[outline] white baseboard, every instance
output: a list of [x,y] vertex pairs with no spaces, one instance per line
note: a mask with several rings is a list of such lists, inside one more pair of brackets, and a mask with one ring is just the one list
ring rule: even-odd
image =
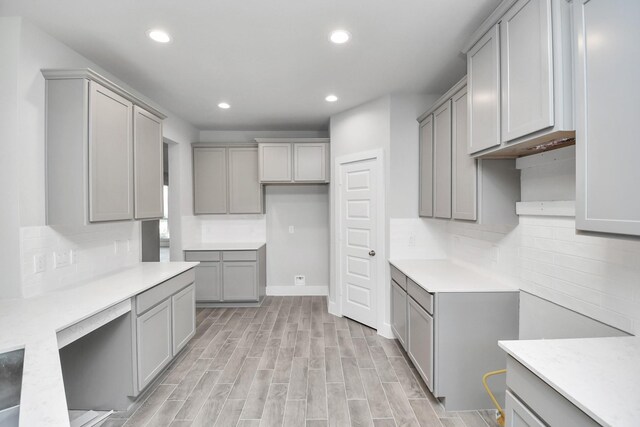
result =
[[384,323],[379,327],[377,331],[378,335],[380,335],[386,338],[391,339],[395,339],[395,335],[394,335],[390,324],[388,323]]
[[266,286],[266,295],[271,296],[328,296],[328,286]]
[[331,302],[329,298],[327,298],[327,307],[329,314],[331,314],[335,316],[341,317],[343,315],[338,311],[338,307],[337,302],[333,301],[332,300]]

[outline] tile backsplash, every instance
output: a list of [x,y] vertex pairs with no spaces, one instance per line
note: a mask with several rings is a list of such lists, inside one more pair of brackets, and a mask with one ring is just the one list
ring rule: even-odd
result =
[[[94,224],[88,226],[70,227],[59,227],[37,226],[21,228],[22,291],[23,297],[32,297],[58,289],[70,286],[139,262],[140,258],[140,224],[132,221],[124,223]],[[37,257],[42,261],[42,271],[36,272]]]
[[186,240],[182,243],[185,247],[191,244],[214,242],[243,242],[266,241],[266,220],[265,215],[257,214],[255,215],[230,215],[208,216],[184,216],[182,220],[183,235]]
[[[439,253],[444,248],[448,257],[513,281],[522,289],[578,312],[633,334],[640,334],[640,238],[587,234],[576,231],[574,218],[522,216],[516,228],[502,227],[488,227],[466,222],[417,219],[423,224],[401,220],[401,225],[397,226],[396,220],[391,220],[391,258],[420,258],[421,253]],[[416,235],[415,246],[424,249],[409,252],[407,235]],[[444,242],[431,237],[445,234]],[[431,236],[427,241],[420,236]],[[393,244],[401,240],[403,245]]]

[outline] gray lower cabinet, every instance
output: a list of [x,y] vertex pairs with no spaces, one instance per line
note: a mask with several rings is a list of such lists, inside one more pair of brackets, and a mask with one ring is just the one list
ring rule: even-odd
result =
[[197,302],[204,303],[231,302],[259,302],[266,293],[266,244],[256,250],[192,250],[185,251],[185,261],[197,261],[201,263],[195,268],[195,297]]
[[433,371],[434,367],[433,363],[434,349],[433,343],[434,327],[433,317],[416,302],[413,298],[408,297],[408,334],[409,338],[408,349],[408,355],[413,362],[416,368],[424,380],[429,389],[433,391]]
[[191,285],[171,297],[172,321],[172,354],[174,357],[182,350],[194,333],[196,327],[195,322],[195,286]]
[[258,300],[257,262],[253,261],[230,261],[223,263],[223,295],[225,301],[247,301]]
[[407,296],[406,292],[399,284],[392,280],[391,283],[391,327],[394,334],[406,351],[407,349]]
[[514,358],[507,355],[507,386],[505,411],[506,427],[534,427],[551,426],[574,427],[596,427],[601,425],[588,415]]
[[[391,325],[394,335],[403,345],[415,367],[433,395],[441,400],[447,411],[488,409],[494,407],[481,382],[482,375],[488,372],[505,368],[504,355],[497,344],[498,340],[518,339],[518,313],[519,291],[491,292],[429,292],[391,264]],[[498,401],[504,402],[504,378],[492,379]]]
[[133,395],[137,395],[146,388],[167,365],[184,347],[188,341],[195,333],[195,301],[194,272],[189,270],[141,293],[134,298],[135,327],[134,332],[136,347],[135,355],[137,375]]
[[521,402],[510,392],[507,390],[505,402],[505,414],[508,421],[507,427],[545,427],[545,424],[537,417]]
[[195,269],[195,275],[196,291],[195,295],[197,301],[222,301],[222,262],[206,262],[202,261]]
[[138,372],[138,389],[143,390],[169,362],[173,355],[171,335],[171,301],[167,299],[137,318],[136,325],[137,366]]

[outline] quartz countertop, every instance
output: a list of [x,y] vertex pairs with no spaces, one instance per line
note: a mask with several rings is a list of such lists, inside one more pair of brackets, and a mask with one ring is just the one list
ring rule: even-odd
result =
[[498,342],[501,348],[593,419],[604,426],[626,427],[637,426],[640,419],[640,337],[609,337],[603,338],[503,341]]
[[196,266],[198,262],[177,262],[175,263],[142,263],[90,281],[32,298],[0,300],[0,353],[21,348],[25,349],[22,386],[20,405],[20,426],[42,426],[47,425],[68,426],[69,422],[56,333],[165,281]]
[[237,250],[257,250],[267,244],[264,242],[212,242],[208,243],[202,243],[187,245],[182,249],[185,251],[222,251],[226,250],[228,251]]
[[424,289],[431,293],[446,292],[502,292],[519,291],[518,287],[510,283],[503,278],[495,277],[450,260],[442,259],[436,260],[418,259],[396,260],[392,259],[388,261]]

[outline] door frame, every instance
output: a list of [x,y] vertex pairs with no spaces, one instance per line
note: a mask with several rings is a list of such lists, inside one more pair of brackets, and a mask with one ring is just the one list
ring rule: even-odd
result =
[[377,201],[376,205],[377,213],[377,241],[374,249],[379,260],[377,265],[376,276],[377,283],[375,287],[376,297],[376,323],[378,334],[388,337],[393,337],[389,321],[389,311],[390,292],[386,285],[387,269],[387,250],[386,191],[384,150],[380,148],[336,157],[334,161],[333,175],[333,182],[338,184],[335,192],[332,213],[335,225],[333,239],[334,255],[333,259],[334,265],[333,279],[336,293],[333,303],[335,308],[334,314],[342,317],[343,309],[344,286],[341,282],[342,272],[342,243],[340,237],[342,225],[341,208],[342,165],[368,160],[375,160],[378,172],[377,181]]

